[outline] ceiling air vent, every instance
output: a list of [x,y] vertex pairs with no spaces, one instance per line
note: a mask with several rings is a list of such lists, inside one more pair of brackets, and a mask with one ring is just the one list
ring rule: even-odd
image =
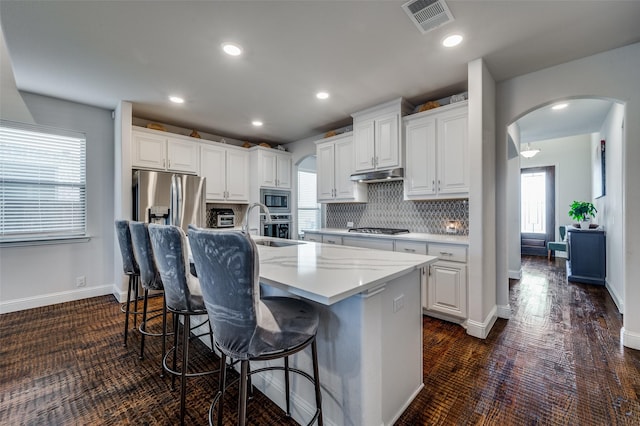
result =
[[454,20],[454,18],[444,0],[413,0],[406,3],[402,6],[403,8],[410,18],[423,34]]

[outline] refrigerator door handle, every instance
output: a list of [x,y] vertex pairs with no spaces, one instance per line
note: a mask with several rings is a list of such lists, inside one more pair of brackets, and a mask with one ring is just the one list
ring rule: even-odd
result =
[[171,224],[173,225],[180,226],[180,210],[182,202],[182,193],[181,182],[178,176],[173,175],[171,179]]

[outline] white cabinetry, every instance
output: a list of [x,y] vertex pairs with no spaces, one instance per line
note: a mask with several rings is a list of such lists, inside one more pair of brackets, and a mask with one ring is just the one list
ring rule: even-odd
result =
[[403,166],[404,160],[404,154],[401,133],[400,118],[412,109],[410,105],[401,98],[390,102],[352,114],[354,131],[354,168],[356,172],[365,171],[389,169]]
[[308,241],[322,243],[322,235],[320,234],[305,232],[304,239],[306,241]]
[[466,247],[441,244],[429,244],[428,254],[445,260],[439,260],[430,266],[427,287],[427,310],[441,313],[463,319],[467,318],[467,280]]
[[317,192],[318,202],[330,203],[333,202],[367,202],[367,188],[366,184],[351,181],[350,176],[353,172],[353,137],[351,132],[316,142],[317,164]]
[[142,128],[132,130],[132,167],[139,169],[146,169],[170,171],[197,174],[199,163],[199,143],[183,138],[177,137],[173,137],[165,132],[158,131]]
[[243,148],[228,147],[223,145],[206,144],[202,144],[200,153],[201,161],[201,170],[200,175],[206,178],[206,198],[208,202],[219,202],[248,203],[249,199],[249,151]]
[[329,235],[323,235],[322,238],[322,242],[328,244],[342,245],[343,243],[343,238],[339,236]]
[[269,148],[259,147],[255,147],[250,149],[252,150],[252,155],[255,160],[252,160],[252,169],[258,174],[258,187],[286,189],[290,189],[291,185],[292,161],[290,153],[284,152]]
[[468,114],[467,101],[443,107],[410,116],[404,118],[406,142],[405,199],[460,198],[467,198],[469,193],[469,155],[467,129]]
[[393,251],[394,245],[393,240],[373,238],[344,237],[343,237],[342,241],[345,246],[361,247],[366,248],[380,250]]

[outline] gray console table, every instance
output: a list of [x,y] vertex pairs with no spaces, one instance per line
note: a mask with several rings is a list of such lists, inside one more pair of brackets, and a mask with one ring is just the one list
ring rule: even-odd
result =
[[571,226],[567,226],[567,234],[568,258],[566,263],[567,273],[567,279],[570,281],[591,284],[605,285],[606,273],[606,236],[604,230],[600,227],[593,230],[582,230]]

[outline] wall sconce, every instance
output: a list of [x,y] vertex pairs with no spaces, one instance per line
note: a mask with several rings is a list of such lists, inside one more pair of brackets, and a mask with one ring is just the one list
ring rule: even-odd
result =
[[523,157],[527,158],[531,158],[538,154],[540,151],[540,149],[537,149],[531,148],[529,143],[527,143],[524,150],[521,150],[520,153]]

